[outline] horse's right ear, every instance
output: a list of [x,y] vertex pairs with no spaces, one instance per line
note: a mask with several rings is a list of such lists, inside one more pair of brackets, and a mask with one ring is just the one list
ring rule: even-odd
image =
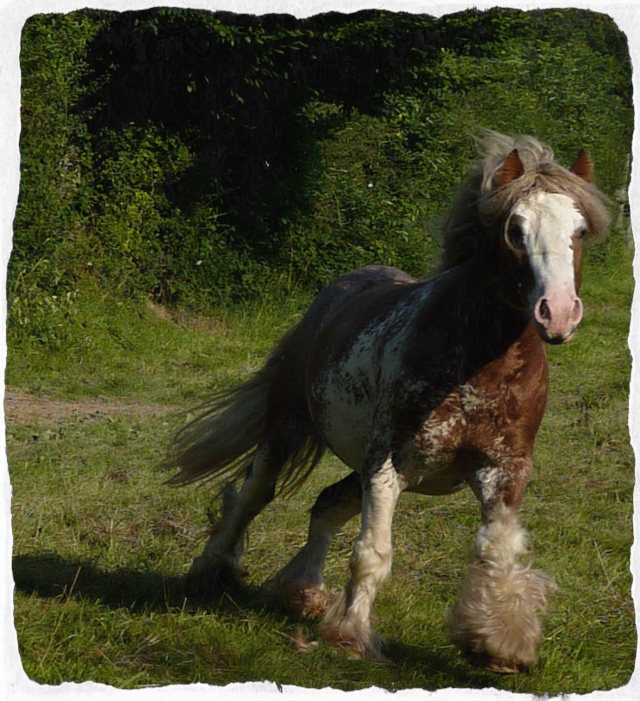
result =
[[503,163],[496,173],[494,180],[495,184],[500,187],[510,183],[520,177],[524,172],[524,166],[519,156],[517,149],[513,149],[505,159]]
[[591,160],[584,150],[580,150],[579,154],[570,169],[570,171],[587,182],[593,182],[593,165]]

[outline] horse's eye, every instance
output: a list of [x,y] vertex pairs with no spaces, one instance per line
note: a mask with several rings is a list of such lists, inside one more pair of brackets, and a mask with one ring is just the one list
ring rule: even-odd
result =
[[579,239],[581,239],[585,237],[588,232],[588,228],[585,226],[583,226],[576,230],[575,237]]
[[524,235],[522,227],[516,223],[510,223],[507,230],[506,237],[508,245],[512,248],[519,250],[523,248],[524,242]]

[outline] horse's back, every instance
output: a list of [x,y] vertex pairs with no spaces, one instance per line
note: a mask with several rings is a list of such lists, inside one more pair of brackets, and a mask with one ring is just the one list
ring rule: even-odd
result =
[[[347,273],[337,278],[321,290],[307,310],[299,323],[284,341],[290,371],[300,371],[306,374],[316,355],[324,356],[338,345],[342,335],[351,333],[355,324],[363,323],[373,314],[379,313],[381,300],[395,298],[394,291],[416,282],[414,278],[400,270],[389,266],[370,265]],[[302,384],[306,384],[304,378],[300,377]]]
[[415,282],[415,278],[398,269],[389,266],[371,265],[347,273],[335,279],[320,292],[305,314],[301,325],[317,332],[337,311],[342,310],[349,301],[360,295],[372,292],[376,295],[390,288]]
[[[312,424],[308,412],[308,400],[307,391],[311,369],[320,357],[326,357],[335,349],[342,336],[346,334],[345,328],[363,319],[362,308],[368,308],[370,313],[378,307],[376,298],[393,296],[393,290],[414,283],[415,279],[402,271],[389,266],[370,265],[347,273],[337,278],[320,291],[299,322],[280,342],[274,350],[270,362],[275,363],[278,369],[271,385],[270,404],[274,411],[296,416],[298,421],[306,420],[310,433]],[[336,324],[336,318],[343,320]]]

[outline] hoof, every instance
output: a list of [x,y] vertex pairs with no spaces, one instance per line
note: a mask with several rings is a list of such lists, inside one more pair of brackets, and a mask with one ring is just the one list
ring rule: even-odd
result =
[[292,642],[296,652],[305,653],[310,653],[315,652],[318,648],[320,644],[316,641],[310,641],[306,631],[301,627],[299,626],[292,637]]
[[320,586],[301,581],[295,581],[282,584],[269,580],[262,586],[263,599],[270,605],[283,608],[288,613],[301,618],[311,618],[323,616],[334,599],[328,594]]
[[354,636],[346,635],[338,631],[327,631],[326,629],[322,631],[324,639],[330,647],[346,652],[349,657],[360,659],[369,658],[381,662],[388,661],[382,651],[383,645],[382,639],[375,635],[369,636],[367,640],[363,640]]
[[299,615],[303,617],[316,617],[324,615],[332,603],[332,597],[326,593],[323,589],[317,586],[303,582],[291,582],[283,588],[279,595],[287,607],[293,610]]
[[186,592],[188,596],[199,598],[210,598],[226,592],[237,591],[242,585],[242,581],[247,573],[239,568],[234,563],[226,562],[211,563],[198,556],[193,563],[186,576]]
[[382,653],[383,641],[375,633],[370,621],[364,621],[346,616],[345,603],[345,597],[343,593],[333,604],[325,616],[320,627],[320,631],[325,641],[332,647],[347,651],[350,655],[362,658],[367,657],[381,661],[386,659]]
[[497,672],[513,674],[527,670],[536,664],[538,650],[542,640],[542,624],[537,614],[545,611],[548,598],[555,588],[548,576],[540,572],[517,564],[502,566],[480,561],[471,566],[460,596],[449,617],[450,638],[472,662]]

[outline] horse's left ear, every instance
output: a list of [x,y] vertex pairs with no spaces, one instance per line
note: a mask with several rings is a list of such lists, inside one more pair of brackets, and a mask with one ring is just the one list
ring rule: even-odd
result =
[[570,171],[587,182],[593,182],[593,164],[590,158],[584,150],[580,150],[579,154],[570,169]]

